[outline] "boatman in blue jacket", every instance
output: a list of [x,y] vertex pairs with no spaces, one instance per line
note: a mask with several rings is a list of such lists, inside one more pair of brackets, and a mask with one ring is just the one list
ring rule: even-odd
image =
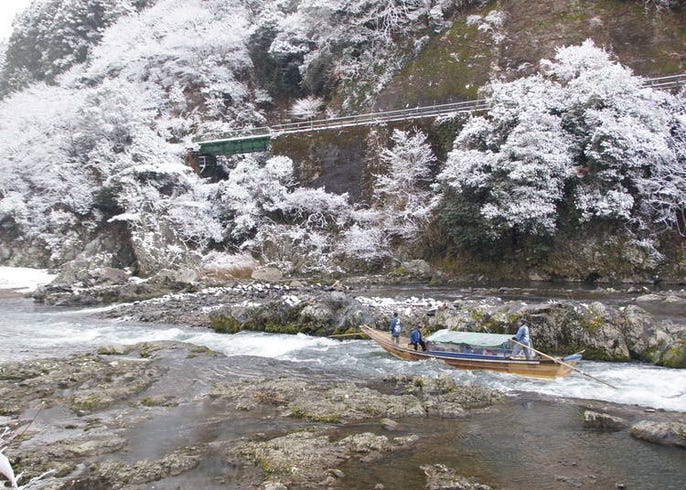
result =
[[512,357],[518,356],[523,350],[527,360],[530,360],[532,357],[531,350],[519,344],[522,344],[528,347],[532,346],[531,344],[529,328],[526,323],[526,319],[520,317],[519,321],[520,325],[516,334],[511,338],[519,343],[514,345],[512,353]]
[[426,351],[426,345],[422,337],[422,332],[423,326],[418,324],[413,327],[410,336],[410,344],[414,346],[414,350],[417,351],[418,349],[418,345],[422,347],[422,351]]
[[389,327],[393,342],[397,345],[399,345],[399,339],[401,332],[401,322],[398,316],[398,312],[395,312],[391,321]]

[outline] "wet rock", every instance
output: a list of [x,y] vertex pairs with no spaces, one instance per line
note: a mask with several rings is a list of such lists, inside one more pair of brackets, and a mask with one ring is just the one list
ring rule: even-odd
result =
[[662,353],[662,355],[659,364],[667,367],[676,368],[686,368],[686,339],[679,339],[676,341],[668,344]]
[[665,299],[662,295],[654,293],[649,293],[651,294],[646,294],[638,296],[635,301],[639,304],[655,304],[660,303]]
[[68,476],[76,467],[76,462],[90,457],[117,452],[125,446],[127,440],[112,433],[99,433],[91,435],[84,435],[78,438],[69,438],[49,443],[33,444],[16,452],[16,456],[20,460],[23,467],[28,469],[26,476],[30,478],[35,477],[49,470],[53,470],[56,477]]
[[656,314],[682,314],[686,309],[686,294],[682,291],[680,292],[666,291],[664,292],[647,294],[638,296],[635,301],[640,306],[650,312]]
[[425,465],[420,467],[426,476],[426,488],[430,490],[492,490],[489,486],[478,482],[475,478],[468,478],[460,475],[453,469],[441,464],[435,464],[431,465]]
[[662,353],[670,342],[673,337],[668,331],[660,327],[654,319],[652,315],[644,309],[635,305],[628,305],[623,312],[626,320],[623,332],[633,358],[637,358],[643,361],[654,363],[660,362]]
[[133,351],[135,347],[131,345],[107,345],[99,347],[97,351],[98,355],[109,355],[118,356],[125,355]]
[[[494,390],[472,385],[457,385],[449,378],[441,378],[437,383],[426,377],[407,376],[388,379],[389,387],[399,393],[395,394],[382,393],[372,388],[351,383],[320,384],[313,386],[302,380],[284,378],[240,381],[236,383],[224,383],[215,385],[210,395],[214,399],[226,399],[235,401],[236,407],[245,410],[252,410],[265,405],[279,406],[289,416],[310,421],[333,423],[344,421],[372,419],[377,418],[424,417],[430,414],[448,418],[463,415],[466,409],[487,407],[505,398],[503,394]],[[427,391],[417,387],[427,385]]]
[[586,410],[583,415],[583,426],[589,428],[617,431],[628,427],[629,423],[624,419],[604,413],[601,413],[590,410]]
[[386,378],[404,391],[412,394],[420,399],[425,410],[428,415],[435,415],[445,418],[454,418],[463,416],[466,410],[489,407],[503,400],[504,396],[502,392],[481,386],[467,383],[458,385],[452,377],[440,376],[433,378],[409,375],[400,375]]
[[206,448],[200,447],[190,447],[177,450],[161,459],[152,461],[146,460],[137,462],[132,465],[119,461],[106,461],[100,464],[92,465],[89,469],[92,478],[101,481],[112,482],[109,484],[120,487],[123,483],[137,485],[159,480],[166,477],[179,475],[196,467],[203,457]]
[[388,418],[381,418],[380,423],[384,429],[389,431],[393,431],[397,430],[399,426],[398,422]]
[[65,360],[43,359],[18,363],[6,363],[0,367],[0,413],[9,414],[17,414],[26,409],[33,400],[45,399],[54,404],[66,404],[77,413],[84,414],[113,404],[143,390],[156,375],[156,370],[139,361],[121,360],[112,362],[92,354],[86,354]]
[[686,448],[686,424],[678,422],[660,422],[643,420],[633,425],[629,430],[630,434],[635,438],[661,445],[682,447],[680,448]]
[[235,400],[238,407],[248,410],[254,409],[261,405],[274,405],[282,407],[285,413],[293,417],[318,422],[339,422],[345,420],[360,420],[385,416],[425,416],[425,411],[419,400],[411,396],[385,395],[369,388],[351,383],[321,384],[313,386],[302,380],[281,378],[276,380],[253,380],[246,382],[215,385],[210,395],[214,398],[221,397]]
[[348,436],[338,441],[332,441],[325,432],[314,430],[306,430],[264,441],[248,442],[233,449],[230,456],[239,458],[247,463],[259,465],[270,483],[275,480],[287,486],[321,487],[333,484],[343,473],[337,473],[334,469],[355,456],[366,462],[372,462],[385,454],[413,444],[416,439],[411,437],[390,439],[370,433],[362,433]]
[[263,267],[254,270],[251,275],[252,279],[261,281],[272,282],[279,281],[283,279],[283,273],[279,270],[273,267]]
[[333,322],[335,313],[334,309],[330,305],[323,303],[315,303],[307,305],[300,311],[298,316],[299,321],[305,324],[329,325]]

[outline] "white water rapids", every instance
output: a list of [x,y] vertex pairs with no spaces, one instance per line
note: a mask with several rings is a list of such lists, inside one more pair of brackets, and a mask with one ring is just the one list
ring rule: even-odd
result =
[[45,357],[66,357],[75,353],[92,351],[103,345],[169,340],[186,342],[207,347],[225,354],[229,364],[232,356],[256,356],[291,361],[352,378],[368,378],[393,374],[445,375],[454,377],[457,381],[480,384],[508,392],[522,391],[554,396],[605,401],[649,408],[686,412],[686,371],[664,368],[636,363],[613,363],[582,361],[578,368],[619,388],[614,389],[577,373],[559,379],[541,380],[491,372],[455,370],[438,361],[409,362],[395,359],[369,340],[340,340],[302,335],[291,335],[244,332],[232,335],[219,334],[203,329],[98,318],[96,309],[76,310],[39,305],[26,298],[0,298],[0,362]]

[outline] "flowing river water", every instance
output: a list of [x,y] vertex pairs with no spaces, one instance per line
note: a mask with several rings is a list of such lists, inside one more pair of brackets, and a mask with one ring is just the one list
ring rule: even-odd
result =
[[[598,432],[582,428],[580,404],[619,404],[640,412],[668,411],[686,415],[686,372],[634,363],[609,363],[584,361],[578,366],[585,372],[620,388],[614,389],[578,374],[555,380],[540,380],[499,373],[454,370],[437,361],[408,362],[395,359],[367,340],[338,340],[300,335],[285,335],[248,332],[226,335],[195,328],[99,318],[97,309],[71,309],[43,306],[25,298],[0,298],[0,361],[19,360],[41,357],[66,357],[75,353],[90,352],[101,345],[173,340],[205,346],[228,355],[226,368],[243,374],[250,373],[253,356],[290,362],[294,373],[303,369],[313,372],[328,373],[342,379],[375,380],[389,374],[451,375],[460,383],[475,383],[498,389],[512,395],[507,402],[493,411],[477,412],[464,419],[440,421],[402,421],[401,430],[425,435],[412,455],[404,455],[385,464],[383,471],[386,488],[421,488],[423,484],[405,468],[442,461],[497,488],[614,488],[619,485],[634,489],[686,489],[686,450],[659,446],[632,439],[627,432]],[[380,475],[360,471],[352,464],[344,470],[360,484],[354,488],[373,488]]]

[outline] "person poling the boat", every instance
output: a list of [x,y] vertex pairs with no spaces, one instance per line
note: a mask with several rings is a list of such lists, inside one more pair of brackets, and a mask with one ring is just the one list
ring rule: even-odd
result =
[[422,337],[422,332],[423,326],[418,324],[413,327],[410,336],[410,344],[413,345],[415,351],[419,350],[418,349],[418,345],[421,346],[423,351],[426,351],[426,345]]
[[529,360],[532,358],[531,350],[526,347],[531,347],[530,333],[529,328],[524,318],[520,318],[519,321],[520,325],[516,334],[512,338],[512,340],[516,340],[519,343],[514,345],[512,353],[512,357],[517,357],[523,350],[527,360]]
[[401,322],[398,316],[398,312],[395,312],[391,320],[389,328],[392,338],[393,342],[399,346],[399,339],[401,332]]

